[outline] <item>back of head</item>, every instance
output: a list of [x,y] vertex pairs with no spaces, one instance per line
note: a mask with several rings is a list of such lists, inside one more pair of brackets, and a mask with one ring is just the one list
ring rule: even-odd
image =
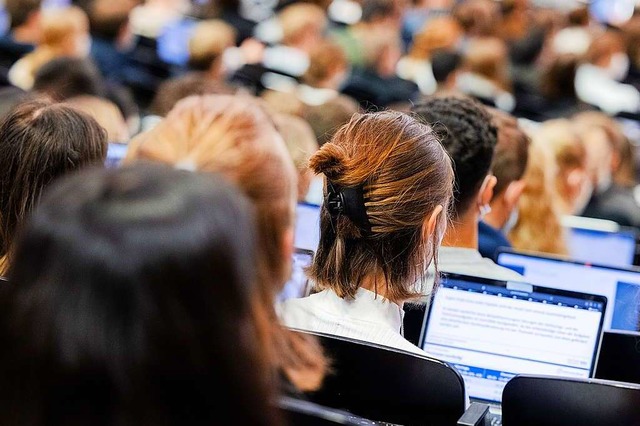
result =
[[133,8],[140,3],[138,0],[91,0],[87,10],[90,22],[91,34],[96,37],[109,41],[115,41],[120,36],[121,32],[127,25],[129,21],[129,15]]
[[574,81],[579,60],[578,56],[573,54],[561,54],[553,57],[543,70],[540,83],[540,90],[542,95],[551,100],[567,98],[572,99],[576,98]]
[[513,182],[522,179],[526,169],[528,157],[528,153],[530,141],[529,136],[519,127],[517,119],[512,115],[496,109],[490,109],[493,119],[494,124],[497,129],[497,142],[494,153],[491,168],[491,172],[496,177],[497,182],[494,188],[493,197],[498,197]]
[[478,102],[467,98],[446,96],[448,97],[431,97],[415,105],[413,111],[421,121],[432,126],[441,139],[443,145],[453,160],[455,173],[455,199],[453,211],[455,218],[460,218],[470,209],[485,179],[489,172],[497,140],[497,130],[485,108]]
[[626,52],[626,47],[624,38],[620,33],[610,30],[609,30],[594,39],[590,45],[586,53],[584,58],[586,62],[596,65],[601,65],[601,61],[607,58],[612,54],[618,52]]
[[232,94],[232,89],[220,83],[210,79],[205,74],[193,72],[173,79],[169,79],[160,84],[152,101],[149,109],[151,113],[163,117],[167,115],[179,101],[190,96],[197,95],[226,94]]
[[[404,113],[386,111],[368,114],[357,114],[335,134],[331,142],[325,144],[310,160],[310,166],[314,172],[324,174],[326,181],[325,193],[326,199],[321,211],[321,240],[309,274],[319,288],[330,288],[343,298],[353,298],[366,277],[384,277],[386,298],[397,303],[419,296],[421,289],[416,289],[415,282],[437,256],[438,247],[446,226],[448,205],[452,195],[453,173],[450,160],[431,128]],[[434,234],[424,233],[424,223],[433,214],[438,212],[438,206],[442,206],[444,211],[438,214]],[[335,206],[335,197],[340,197],[342,201]],[[340,204],[344,210],[335,211]]]
[[489,0],[468,0],[461,2],[457,2],[452,11],[454,17],[459,23],[467,35],[472,36],[478,36],[482,37],[495,35],[497,28],[497,24],[500,17],[500,8],[496,1]]
[[198,23],[189,41],[189,67],[194,70],[203,71],[209,70],[214,62],[219,62],[223,54],[226,49],[235,45],[236,36],[236,32],[233,27],[221,20],[209,20]]
[[428,21],[419,33],[414,36],[413,44],[410,52],[410,56],[420,59],[430,59],[434,53],[440,50],[446,50],[455,48],[462,35],[462,30],[457,21],[450,17],[438,17]]
[[11,29],[14,29],[23,25],[28,21],[31,15],[39,11],[43,0],[5,0],[4,7],[8,15]]
[[99,97],[84,95],[68,99],[65,103],[70,106],[86,113],[95,119],[107,132],[109,142],[124,143],[128,142],[129,138],[129,131],[125,120],[117,106],[113,102]]
[[360,112],[359,104],[353,99],[344,95],[340,95],[320,105],[312,106],[308,105],[303,108],[302,117],[311,125],[320,146],[332,139],[334,133],[343,125],[347,123],[354,114]]
[[43,190],[56,178],[89,165],[103,164],[106,156],[107,142],[106,132],[93,118],[70,107],[44,100],[35,100],[20,104],[0,122],[0,213],[0,255],[9,255],[16,230],[21,226],[25,218],[36,205]]
[[464,56],[464,67],[470,72],[481,76],[495,83],[502,89],[508,89],[510,85],[508,71],[508,53],[506,45],[500,38],[484,38],[472,39],[465,49]]
[[46,9],[43,13],[41,19],[42,33],[41,44],[45,45],[52,48],[60,48],[68,39],[70,35],[84,32],[88,34],[89,28],[89,23],[88,18],[84,11],[78,7],[70,6],[70,7]]
[[[275,297],[290,276],[290,259],[285,258],[286,242],[292,237],[297,189],[297,181],[294,167],[281,137],[276,130],[271,119],[256,100],[248,96],[210,95],[189,97],[179,102],[163,121],[152,129],[139,135],[131,141],[125,162],[137,160],[152,160],[192,170],[220,173],[236,184],[251,201],[256,211],[258,239],[257,278],[260,285],[258,290],[262,308],[268,310],[262,334],[265,349],[275,365],[296,369],[297,376],[290,377],[299,388],[304,388],[306,378],[321,380],[324,374],[324,359],[309,357],[299,364],[286,333],[278,324],[274,308]],[[310,388],[319,384],[317,380]]]
[[278,15],[278,21],[282,30],[282,43],[288,45],[297,43],[306,31],[312,31],[318,35],[323,30],[327,22],[325,11],[320,6],[310,3],[299,2],[290,4],[280,11]]
[[323,41],[313,48],[309,56],[309,67],[303,76],[303,81],[307,84],[316,87],[321,83],[325,83],[332,77],[341,72],[346,73],[348,66],[348,61],[344,50],[336,43],[329,41]]
[[362,12],[361,21],[367,23],[373,23],[387,19],[391,17],[398,16],[400,15],[400,10],[398,2],[395,0],[363,0],[362,5]]
[[462,62],[462,58],[460,54],[452,50],[439,50],[441,51],[434,52],[431,59],[432,72],[437,83],[445,83],[451,74],[458,70]]
[[52,59],[37,70],[35,76],[33,90],[39,93],[45,94],[59,101],[62,101],[75,96],[86,95],[104,97],[106,93],[106,86],[103,78],[95,64],[89,60],[76,58],[64,57]]
[[5,387],[0,391],[2,404],[3,422],[10,424],[150,424],[169,425],[190,421],[214,424],[273,424],[266,365],[258,350],[249,299],[255,283],[253,258],[255,253],[252,217],[247,200],[221,178],[175,170],[159,165],[139,165],[120,169],[86,171],[57,182],[47,192],[22,235],[10,273],[10,284],[0,292],[0,341],[7,350],[0,356]]

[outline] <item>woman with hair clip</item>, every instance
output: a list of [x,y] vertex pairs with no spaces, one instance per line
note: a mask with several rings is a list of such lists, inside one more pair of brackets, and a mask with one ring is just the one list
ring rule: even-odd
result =
[[272,404],[278,391],[257,337],[257,326],[249,300],[255,292],[255,227],[249,202],[238,190],[220,177],[191,173],[156,164],[143,164],[112,170],[96,169],[65,178],[51,186],[25,228],[17,245],[15,261],[10,267],[10,282],[0,286],[0,423],[4,425],[135,425],[148,426],[241,424],[270,426],[283,424]]
[[296,171],[282,138],[275,129],[272,119],[253,98],[246,96],[208,95],[190,97],[179,102],[157,126],[133,139],[130,143],[125,163],[137,160],[152,160],[191,170],[220,173],[236,184],[250,200],[255,208],[258,227],[258,298],[254,304],[255,311],[261,314],[260,335],[264,350],[275,370],[283,374],[284,383],[292,392],[317,390],[320,386],[328,365],[318,341],[292,333],[280,325],[274,307],[276,298],[291,274],[295,208],[297,193]]
[[314,173],[322,173],[326,177],[325,198],[321,212],[321,237],[318,249],[309,273],[316,286],[316,293],[305,298],[286,300],[281,307],[281,320],[289,327],[344,336],[423,354],[425,354],[402,336],[403,303],[420,297],[431,290],[418,288],[426,271],[433,261],[437,274],[437,253],[446,228],[454,178],[451,161],[430,127],[403,113],[387,111],[367,114],[357,114],[337,132],[331,142],[324,145],[309,161]]

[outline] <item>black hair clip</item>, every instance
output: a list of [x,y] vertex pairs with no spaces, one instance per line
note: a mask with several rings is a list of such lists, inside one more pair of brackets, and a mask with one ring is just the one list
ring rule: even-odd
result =
[[367,233],[371,232],[371,226],[366,211],[363,186],[361,185],[354,187],[343,188],[327,180],[327,194],[325,200],[325,204],[335,226],[335,221],[338,216],[343,214],[347,217],[363,231]]

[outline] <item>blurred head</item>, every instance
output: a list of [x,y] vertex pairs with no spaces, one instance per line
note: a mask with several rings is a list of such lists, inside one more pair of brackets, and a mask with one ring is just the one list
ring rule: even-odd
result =
[[457,2],[452,11],[453,16],[458,22],[467,36],[475,37],[477,36],[482,37],[495,35],[500,18],[500,8],[497,2],[490,0],[468,0],[461,2]]
[[188,418],[213,424],[272,424],[274,414],[268,403],[275,393],[268,380],[269,371],[257,345],[256,328],[249,299],[255,290],[254,231],[249,202],[223,179],[150,164],[107,170],[90,170],[62,180],[50,188],[22,234],[10,275],[10,284],[1,291],[0,341],[6,349],[1,356],[3,381],[9,386],[2,389],[3,420],[10,424],[177,424]]
[[412,57],[419,59],[429,59],[436,51],[443,50],[449,50],[455,48],[463,35],[461,27],[456,20],[450,17],[439,17],[427,21],[423,28],[414,37],[412,47],[409,54]]
[[110,101],[105,99],[93,96],[88,96],[84,95],[68,99],[65,103],[70,106],[86,113],[95,119],[107,132],[109,142],[126,143],[130,137],[127,124],[122,114],[116,105]]
[[557,197],[555,192],[554,177],[557,173],[556,166],[551,153],[533,139],[530,145],[527,167],[524,177],[525,187],[518,203],[518,219],[514,226],[508,234],[508,238],[514,248],[518,250],[524,250],[563,255],[567,254],[566,242],[560,220],[560,212],[556,203]]
[[349,66],[347,58],[342,48],[335,43],[328,41],[323,41],[316,46],[310,53],[309,60],[310,60],[309,67],[303,77],[303,82],[313,87],[330,88],[330,89],[339,90],[346,79],[348,75]]
[[287,6],[278,14],[278,18],[282,31],[282,44],[289,46],[297,47],[309,53],[323,39],[323,32],[327,24],[327,18],[325,12],[321,7],[311,3],[294,3]]
[[452,50],[441,50],[434,53],[431,58],[431,65],[433,74],[435,79],[438,84],[447,88],[451,88],[455,87],[455,77],[461,66],[462,62],[462,58],[460,54]]
[[557,119],[544,122],[532,134],[532,138],[542,147],[549,150],[552,160],[556,163],[554,181],[556,193],[559,197],[558,205],[560,213],[568,215],[579,215],[586,205],[591,194],[591,186],[586,172],[587,160],[585,148],[571,121],[564,119]]
[[59,57],[48,62],[38,69],[35,75],[33,90],[39,93],[48,95],[58,101],[62,101],[72,97],[84,95],[103,97],[106,95],[107,91],[106,85],[103,78],[95,64],[89,60],[76,58],[64,57]]
[[320,146],[329,141],[333,136],[337,129],[348,122],[355,113],[360,112],[359,103],[350,97],[343,95],[339,95],[320,105],[308,105],[303,108],[302,116],[311,126],[315,134],[317,141]]
[[465,49],[464,56],[464,66],[467,71],[483,77],[493,82],[500,88],[505,90],[509,89],[511,84],[509,80],[508,63],[508,53],[505,42],[497,38],[481,38],[471,40]]
[[627,54],[625,41],[623,37],[620,33],[612,31],[608,31],[594,39],[589,47],[585,56],[585,61],[602,69],[613,79],[619,81],[624,79],[627,75],[630,64],[630,60]]
[[134,7],[142,3],[138,0],[91,0],[89,5],[86,10],[89,17],[92,36],[106,40],[118,44],[125,43],[128,36],[129,16]]
[[209,72],[214,78],[223,78],[226,71],[224,68],[222,59],[224,51],[229,48],[235,46],[236,32],[233,27],[220,20],[209,20],[198,23],[189,41],[189,60],[188,64],[191,69],[198,71]]
[[481,207],[488,205],[492,197],[496,179],[490,175],[490,169],[497,140],[497,130],[485,108],[477,102],[467,98],[450,97],[431,97],[415,105],[412,110],[422,122],[431,125],[440,138],[442,144],[453,161],[455,173],[455,200],[453,204],[453,219],[457,222],[462,222],[467,215],[474,222],[480,214]]
[[25,219],[37,204],[43,190],[53,181],[61,176],[90,165],[102,165],[106,157],[107,139],[105,130],[91,117],[70,107],[44,100],[34,100],[17,105],[0,123],[0,213],[0,254],[11,258],[13,242],[16,232],[22,225]]
[[222,174],[237,185],[250,200],[255,208],[258,238],[257,277],[259,288],[257,309],[267,310],[261,333],[265,350],[273,363],[283,368],[295,385],[303,389],[308,378],[304,373],[309,372],[313,379],[322,379],[324,365],[298,364],[300,360],[288,345],[287,333],[279,326],[274,307],[275,296],[279,293],[290,274],[293,245],[293,231],[297,184],[295,168],[283,142],[270,117],[255,99],[247,96],[207,95],[190,97],[180,101],[162,121],[152,129],[135,137],[130,143],[125,162],[140,160],[150,160],[192,170]]
[[195,95],[228,94],[232,94],[232,89],[219,82],[209,79],[204,73],[188,73],[180,77],[166,80],[160,84],[151,103],[149,110],[153,114],[163,117],[167,115],[179,101],[187,97]]
[[551,100],[562,99],[576,99],[576,95],[574,82],[578,63],[578,56],[571,54],[562,54],[553,57],[543,70],[540,83],[540,91],[542,95]]
[[491,215],[501,214],[499,219],[491,224],[499,224],[498,228],[503,228],[516,207],[525,185],[523,178],[527,164],[530,140],[527,134],[519,126],[516,118],[506,113],[496,109],[489,110],[493,118],[493,122],[497,129],[497,142],[493,156],[491,167],[491,172],[496,178],[497,182],[493,190],[493,195],[490,203],[492,210]]
[[55,51],[58,55],[82,58],[88,56],[90,50],[89,21],[87,16],[83,10],[78,7],[72,6],[62,8],[45,9],[42,13],[41,19],[42,33],[41,44]]
[[[330,288],[340,297],[351,299],[363,284],[374,285],[370,290],[382,293],[389,300],[400,303],[422,294],[414,284],[432,262],[436,262],[438,249],[446,228],[448,206],[452,195],[453,177],[451,162],[432,129],[404,113],[387,111],[368,114],[357,114],[335,134],[331,142],[325,144],[310,160],[310,166],[314,172],[325,176],[325,198],[321,211],[321,239],[309,274],[319,289]],[[345,197],[344,212],[337,212],[331,201],[340,196]]]
[[304,201],[309,189],[313,176],[313,172],[309,169],[308,164],[309,159],[318,149],[318,144],[312,129],[308,123],[302,118],[293,115],[285,114],[275,114],[274,119],[276,128],[284,140],[288,151],[298,174],[298,182],[297,201]]
[[402,47],[399,35],[396,31],[385,29],[380,29],[370,34],[366,34],[362,40],[365,54],[364,61],[364,65],[375,72],[382,77],[390,77],[395,75],[398,61],[400,60],[402,53]]
[[361,22],[367,26],[386,27],[390,30],[398,31],[400,28],[402,17],[403,9],[400,1],[396,0],[362,0],[362,11]]

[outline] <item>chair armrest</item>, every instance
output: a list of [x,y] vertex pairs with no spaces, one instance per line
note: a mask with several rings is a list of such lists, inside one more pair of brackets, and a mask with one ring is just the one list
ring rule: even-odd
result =
[[486,416],[489,411],[489,405],[473,402],[460,418],[457,423],[457,426],[478,426],[482,424]]

